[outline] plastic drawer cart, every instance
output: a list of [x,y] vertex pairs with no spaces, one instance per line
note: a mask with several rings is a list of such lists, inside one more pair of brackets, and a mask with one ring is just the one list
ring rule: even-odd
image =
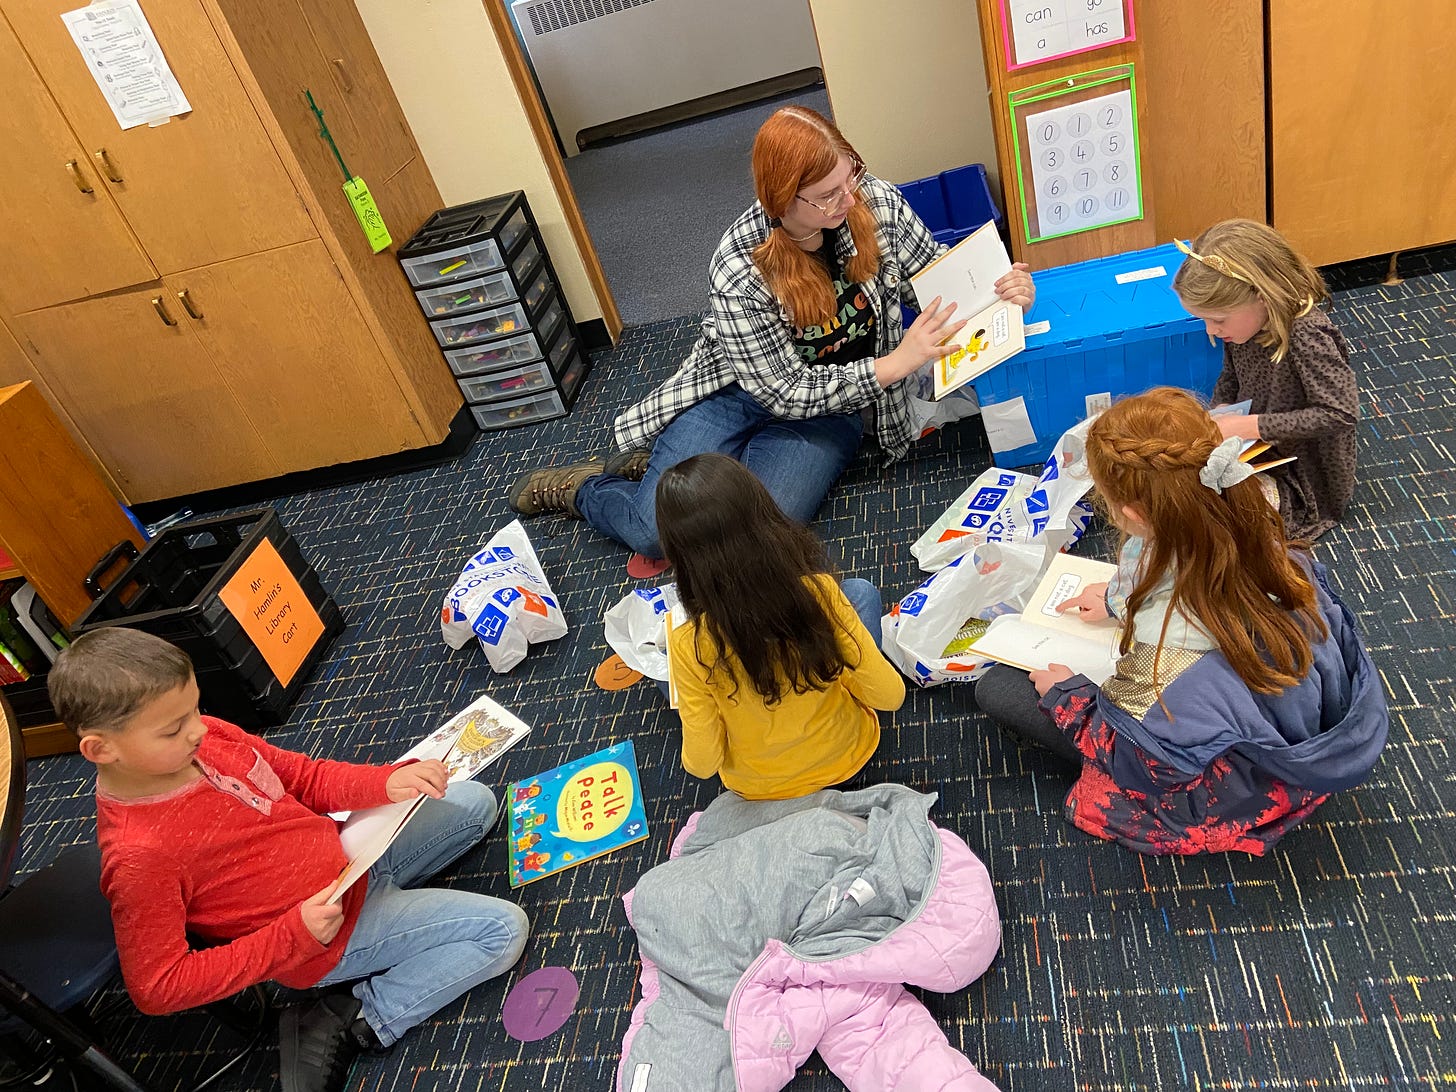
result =
[[520,191],[436,212],[398,252],[399,261],[480,429],[515,427],[565,415],[578,395],[591,365],[524,196]]

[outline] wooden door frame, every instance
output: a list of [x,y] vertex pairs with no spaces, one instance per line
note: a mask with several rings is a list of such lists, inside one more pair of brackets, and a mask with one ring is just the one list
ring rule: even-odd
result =
[[623,323],[598,255],[591,239],[564,166],[564,160],[557,146],[555,134],[535,84],[532,72],[522,50],[503,0],[481,0],[495,35],[565,216],[566,222],[584,264],[587,277],[602,310],[602,320],[613,343],[620,339]]

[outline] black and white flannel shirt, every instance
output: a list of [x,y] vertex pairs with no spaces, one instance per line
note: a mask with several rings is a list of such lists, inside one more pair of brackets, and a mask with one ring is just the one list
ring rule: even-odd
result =
[[[752,261],[752,252],[769,236],[768,218],[757,202],[728,229],[710,264],[710,305],[702,324],[702,334],[682,366],[647,398],[622,413],[615,421],[614,438],[620,451],[647,448],[677,415],[733,382],[771,413],[792,420],[873,409],[878,440],[888,459],[902,458],[918,433],[908,402],[919,386],[914,374],[882,390],[875,376],[874,361],[897,347],[903,335],[900,302],[916,303],[908,281],[944,250],[894,186],[866,175],[858,196],[875,216],[881,263],[873,279],[860,284],[876,316],[877,343],[874,356],[851,362],[818,366],[801,361],[792,341],[798,331]],[[833,231],[837,257],[845,267],[856,251],[847,224]]]

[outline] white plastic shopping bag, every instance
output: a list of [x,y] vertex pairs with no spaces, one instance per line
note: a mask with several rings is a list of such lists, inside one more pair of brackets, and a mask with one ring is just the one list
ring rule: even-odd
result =
[[495,534],[483,549],[468,560],[455,584],[446,595],[441,612],[441,633],[446,644],[457,650],[475,636],[494,671],[509,672],[526,656],[529,645],[559,638],[567,633],[567,623],[521,522],[517,519]]
[[1003,614],[1020,613],[1038,581],[1048,556],[1045,543],[981,542],[954,559],[894,605],[882,621],[882,651],[916,685],[927,687],[946,682],[972,681],[984,673],[991,663],[950,647],[970,619],[990,620]]
[[1064,433],[1038,477],[999,468],[986,469],[913,544],[910,550],[925,571],[937,571],[965,551],[983,542],[1045,542],[1054,550],[1064,549],[1079,539],[1090,521],[1091,507],[1084,498],[1092,485],[1085,462],[1085,435],[1091,421],[1085,421]]
[[668,681],[666,614],[670,610],[678,612],[680,605],[674,582],[659,587],[633,590],[604,614],[605,633],[608,644],[628,666],[655,680]]

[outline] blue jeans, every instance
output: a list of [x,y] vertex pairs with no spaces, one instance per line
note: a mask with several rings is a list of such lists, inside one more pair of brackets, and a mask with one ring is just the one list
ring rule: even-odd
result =
[[[870,581],[860,578],[849,578],[842,581],[840,587],[856,614],[865,626],[873,640],[876,650],[880,647],[882,632],[882,623],[883,605],[879,589]],[[659,689],[666,698],[669,693],[667,681],[656,680]]]
[[739,460],[761,480],[785,514],[804,524],[812,519],[836,479],[854,457],[863,435],[863,421],[858,413],[789,420],[775,417],[734,384],[705,398],[673,419],[656,439],[646,472],[640,483],[609,475],[597,475],[581,484],[574,501],[588,525],[646,557],[661,558],[655,508],[656,482],[664,471],[693,455],[717,451]]
[[367,897],[339,964],[316,985],[322,987],[358,979],[351,992],[362,1002],[362,1016],[386,1046],[474,986],[507,970],[520,958],[529,932],[529,918],[516,904],[477,893],[439,888],[409,889],[444,868],[480,841],[495,823],[498,803],[488,787],[469,780],[450,785],[443,800],[426,801],[369,873]]

